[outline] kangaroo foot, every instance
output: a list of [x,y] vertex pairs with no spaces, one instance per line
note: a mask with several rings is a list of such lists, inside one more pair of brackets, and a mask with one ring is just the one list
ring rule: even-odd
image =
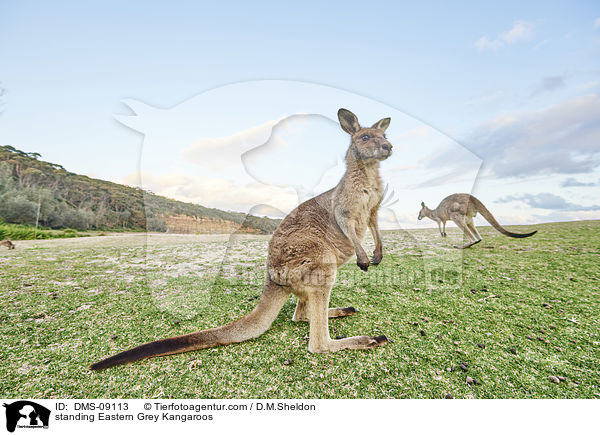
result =
[[366,342],[366,345],[358,347],[348,347],[351,349],[372,349],[376,347],[382,347],[389,343],[392,340],[389,340],[386,336],[382,334],[383,335],[378,335],[374,337],[369,337],[371,338],[367,344]]
[[391,342],[392,341],[385,336],[384,334],[378,336],[372,337],[372,339],[374,342],[375,343],[371,346],[373,347],[377,347],[384,346],[389,342]]
[[358,312],[354,307],[350,306],[351,307],[341,308],[330,308],[328,312],[328,316],[329,318],[350,316],[357,313]]
[[382,347],[386,345],[390,341],[385,335],[373,336],[375,337],[362,336],[352,337],[338,341],[343,346],[340,348],[357,349],[370,349],[378,347]]
[[384,335],[374,336],[376,337],[362,336],[356,336],[325,341],[320,343],[313,343],[309,342],[309,351],[312,353],[323,353],[336,352],[345,349],[366,350],[385,346],[390,340]]
[[481,240],[481,239],[476,241],[468,243],[462,246],[454,245],[455,248],[460,249],[465,249],[470,247],[482,241]]
[[[344,317],[352,315],[358,312],[354,307],[350,306],[351,307],[342,308],[336,307],[328,309],[328,318]],[[302,307],[294,313],[292,320],[297,322],[298,321],[307,321],[309,320],[306,313],[305,309],[302,305]]]

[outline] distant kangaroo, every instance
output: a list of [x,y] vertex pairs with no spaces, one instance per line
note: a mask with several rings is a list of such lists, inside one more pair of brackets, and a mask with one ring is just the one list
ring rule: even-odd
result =
[[14,249],[15,249],[15,245],[11,240],[7,239],[6,240],[0,241],[0,245],[2,246],[6,246],[9,250]]
[[[186,352],[209,347],[240,342],[258,337],[268,329],[291,294],[299,298],[292,321],[310,321],[310,330],[308,348],[310,352],[322,353],[348,349],[368,349],[386,345],[389,340],[384,336],[356,336],[332,340],[329,333],[328,317],[348,316],[357,312],[354,308],[329,308],[330,295],[338,267],[356,254],[358,267],[366,272],[370,264],[377,265],[382,261],[382,244],[377,218],[383,191],[379,171],[379,162],[391,156],[392,148],[384,133],[390,123],[390,118],[382,119],[369,128],[361,127],[356,116],[346,109],[339,109],[338,116],[342,129],[351,135],[351,142],[346,155],[346,172],[336,187],[301,204],[284,218],[274,233],[269,244],[265,284],[257,307],[246,316],[224,326],[151,342],[115,355],[92,365],[90,369],[99,370],[146,358]],[[360,243],[369,227],[375,241],[375,249],[371,261]]]
[[442,237],[446,237],[445,227],[446,221],[451,220],[460,228],[469,239],[469,242],[462,246],[454,246],[462,249],[467,248],[481,241],[481,237],[473,223],[473,218],[479,213],[497,230],[501,233],[507,236],[517,238],[523,238],[533,236],[537,231],[529,233],[523,234],[509,232],[501,226],[485,206],[476,198],[469,194],[460,193],[453,194],[443,199],[435,210],[430,209],[422,202],[421,204],[422,208],[419,213],[418,218],[420,220],[427,217],[437,222]]

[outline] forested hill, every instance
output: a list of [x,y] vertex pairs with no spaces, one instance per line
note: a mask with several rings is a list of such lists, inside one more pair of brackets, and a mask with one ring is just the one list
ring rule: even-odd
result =
[[40,160],[41,154],[24,152],[9,146],[0,146],[0,220],[10,223],[38,224],[49,228],[100,229],[105,230],[118,229],[204,233],[236,230],[257,233],[270,233],[277,227],[278,220],[209,208],[156,195],[144,190],[68,172],[62,166]]

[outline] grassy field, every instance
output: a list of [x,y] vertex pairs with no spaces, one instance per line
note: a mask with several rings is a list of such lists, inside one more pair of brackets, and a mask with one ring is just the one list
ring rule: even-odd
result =
[[456,398],[599,398],[600,392],[600,220],[513,228],[517,231],[539,230],[536,236],[520,240],[506,238],[488,227],[480,228],[484,241],[465,252],[450,248],[460,242],[458,232],[452,228],[446,241],[434,230],[384,233],[384,263],[364,274],[352,262],[341,268],[332,296],[332,306],[355,306],[359,312],[355,316],[330,320],[331,335],[386,334],[394,342],[372,351],[344,351],[334,354],[311,354],[307,351],[308,324],[291,322],[295,301],[291,297],[270,330],[260,338],[240,344],[148,360],[95,373],[88,369],[89,364],[110,354],[150,340],[224,324],[251,310],[261,289],[268,236],[241,236],[232,241],[226,236],[131,235],[22,241],[14,251],[0,250],[0,396],[10,398],[443,398],[449,395]]

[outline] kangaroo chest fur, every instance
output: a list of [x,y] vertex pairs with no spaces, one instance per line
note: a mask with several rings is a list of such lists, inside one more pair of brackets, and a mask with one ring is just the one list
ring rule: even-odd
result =
[[274,233],[269,244],[268,269],[271,280],[284,285],[297,278],[294,274],[290,275],[290,270],[295,269],[299,276],[309,273],[318,265],[325,252],[334,253],[336,264],[343,264],[356,253],[352,242],[339,226],[339,218],[352,222],[357,237],[361,239],[365,236],[371,217],[377,218],[377,211],[382,198],[383,190],[377,164],[365,168],[347,171],[336,187],[300,205],[284,219]]
[[355,224],[356,235],[362,240],[365,234],[372,215],[377,212],[382,198],[382,184],[377,165],[364,168],[348,172],[335,190],[334,197],[333,206],[341,208]]

